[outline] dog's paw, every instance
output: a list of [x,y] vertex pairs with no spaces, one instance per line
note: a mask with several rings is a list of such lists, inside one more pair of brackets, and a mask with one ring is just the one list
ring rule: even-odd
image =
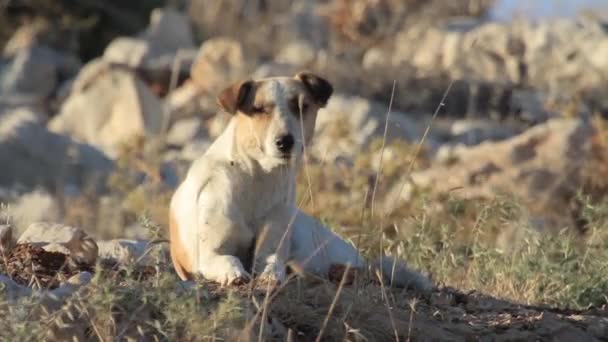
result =
[[247,282],[250,278],[249,273],[245,271],[243,266],[239,259],[233,256],[220,256],[216,261],[213,268],[213,274],[210,278],[224,286],[237,285],[241,285]]
[[257,278],[261,283],[270,284],[274,283],[278,284],[284,282],[286,278],[286,267],[279,263],[273,263],[266,265],[263,271]]

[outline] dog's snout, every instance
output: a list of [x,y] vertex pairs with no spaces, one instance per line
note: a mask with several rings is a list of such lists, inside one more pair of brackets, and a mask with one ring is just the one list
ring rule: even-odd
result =
[[290,152],[295,142],[293,135],[289,134],[286,134],[279,137],[275,140],[276,145],[278,150],[283,153],[287,153]]

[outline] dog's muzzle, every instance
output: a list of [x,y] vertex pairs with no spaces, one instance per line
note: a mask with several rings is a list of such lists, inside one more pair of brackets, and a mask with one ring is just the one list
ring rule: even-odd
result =
[[280,137],[275,140],[275,144],[277,148],[278,151],[284,155],[288,155],[291,152],[295,142],[293,135],[289,134],[287,134]]

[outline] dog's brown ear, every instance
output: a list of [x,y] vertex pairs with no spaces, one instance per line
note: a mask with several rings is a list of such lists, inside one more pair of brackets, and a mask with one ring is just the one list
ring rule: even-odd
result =
[[233,85],[226,88],[218,95],[217,100],[218,103],[222,109],[229,113],[234,114],[239,110],[244,110],[251,97],[254,87],[254,81],[248,80]]
[[300,80],[313,97],[316,102],[324,107],[331,96],[333,92],[333,88],[331,84],[326,80],[314,74],[309,72],[304,71],[296,74],[295,78]]

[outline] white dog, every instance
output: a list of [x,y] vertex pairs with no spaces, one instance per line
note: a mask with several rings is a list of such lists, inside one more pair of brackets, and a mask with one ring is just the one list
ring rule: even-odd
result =
[[[287,262],[293,260],[306,271],[327,278],[330,266],[337,264],[360,268],[368,266],[353,246],[340,238],[313,218],[296,209],[295,196],[296,173],[305,148],[312,139],[318,110],[325,106],[333,91],[331,83],[311,73],[302,72],[292,77],[281,77],[245,81],[225,89],[218,97],[219,104],[226,111],[234,115],[225,130],[210,147],[205,154],[193,163],[186,178],[172,197],[170,211],[170,233],[172,262],[180,278],[186,280],[198,275],[225,285],[244,281],[251,276],[249,269],[258,277],[274,281],[285,280]],[[426,292],[432,288],[431,282],[421,274],[409,270],[402,264],[397,264],[390,258],[384,258],[381,262],[370,265],[383,273],[389,282],[397,286],[411,286]]]

